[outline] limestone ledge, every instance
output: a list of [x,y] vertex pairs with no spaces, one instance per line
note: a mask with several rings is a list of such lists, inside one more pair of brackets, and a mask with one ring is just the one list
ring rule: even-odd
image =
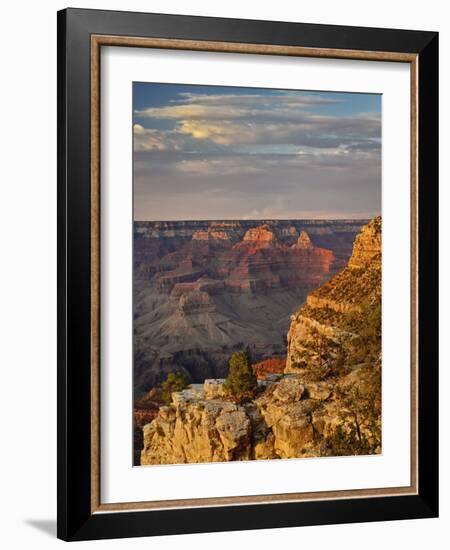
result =
[[141,453],[141,464],[159,464],[215,462],[238,460],[296,458],[318,455],[318,445],[323,434],[330,431],[335,420],[327,414],[328,401],[332,398],[333,390],[330,384],[314,383],[304,384],[301,376],[288,374],[280,378],[274,376],[272,380],[260,381],[258,394],[253,401],[238,404],[226,399],[224,379],[209,379],[203,384],[194,384],[185,390],[173,393],[173,405],[161,407],[155,419],[144,427],[144,447]]

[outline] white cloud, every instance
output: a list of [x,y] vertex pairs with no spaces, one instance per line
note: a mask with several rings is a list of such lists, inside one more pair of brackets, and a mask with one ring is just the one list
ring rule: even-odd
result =
[[380,137],[381,127],[380,115],[376,113],[362,113],[356,116],[344,116],[318,114],[312,108],[337,101],[318,96],[279,92],[274,95],[253,94],[243,95],[212,95],[185,93],[179,94],[180,98],[167,105],[136,111],[135,115],[140,121],[163,120],[171,121],[174,128],[164,132],[170,143],[167,145],[173,147],[177,135],[188,136],[196,142],[219,146],[238,146],[242,144],[297,144],[328,148],[352,142],[361,142]]
[[347,215],[358,212],[379,212],[381,182],[381,116],[376,113],[344,114],[322,95],[277,92],[272,95],[250,93],[246,95],[185,93],[178,94],[178,99],[165,105],[135,112],[134,142],[135,146],[135,207],[138,218],[189,219],[205,216],[218,219],[230,217],[293,217],[300,216],[307,217]]

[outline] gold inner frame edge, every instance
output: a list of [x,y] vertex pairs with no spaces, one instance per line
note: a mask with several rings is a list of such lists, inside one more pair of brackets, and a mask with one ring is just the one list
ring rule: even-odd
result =
[[[418,189],[418,55],[408,53],[308,47],[243,43],[135,37],[108,35],[91,35],[90,76],[90,164],[91,234],[90,244],[91,260],[91,431],[91,513],[99,513],[138,510],[153,510],[294,502],[303,502],[315,500],[336,500],[340,499],[413,495],[418,493]],[[362,60],[406,63],[410,64],[410,115],[411,185],[410,189],[411,261],[411,447],[410,463],[411,485],[406,487],[329,491],[242,496],[112,503],[101,503],[100,441],[100,226],[101,204],[100,200],[101,186],[100,163],[100,89],[101,83],[100,54],[101,46],[133,47],[214,52]]]

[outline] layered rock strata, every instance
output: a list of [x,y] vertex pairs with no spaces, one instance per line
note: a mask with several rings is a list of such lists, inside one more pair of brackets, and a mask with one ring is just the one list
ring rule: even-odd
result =
[[318,353],[319,344],[329,342],[338,346],[341,340],[351,335],[350,318],[380,305],[381,299],[381,217],[374,219],[362,229],[355,240],[353,251],[347,266],[328,281],[308,295],[305,305],[291,317],[291,323],[288,334],[288,346],[286,372],[293,372],[315,361],[319,362]]
[[188,374],[193,382],[202,382],[205,378],[226,376],[228,358],[245,343],[250,349],[255,362],[284,355],[286,350],[286,335],[292,313],[305,300],[308,293],[332,276],[348,258],[353,240],[362,222],[350,220],[331,221],[327,220],[243,220],[235,221],[136,222],[134,228],[134,385],[137,399],[163,381],[169,372],[182,370]]

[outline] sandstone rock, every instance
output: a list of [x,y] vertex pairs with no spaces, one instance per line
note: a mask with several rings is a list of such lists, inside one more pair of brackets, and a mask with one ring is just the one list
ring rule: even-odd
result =
[[361,309],[360,305],[356,303],[349,300],[339,299],[341,300],[336,300],[329,297],[322,297],[312,294],[310,294],[307,299],[307,304],[310,308],[317,309],[330,309],[338,313],[345,313],[357,311],[360,311]]
[[361,268],[366,266],[368,262],[370,262],[381,269],[381,217],[376,217],[368,224],[362,230],[357,236],[354,243],[352,255],[347,265],[351,268]]
[[233,246],[232,250],[227,252],[231,268],[226,283],[226,287],[254,293],[261,291],[273,289],[306,288],[311,289],[323,282],[330,270],[335,258],[332,251],[312,246],[289,247],[278,242],[274,234],[257,228],[249,231],[242,241]]
[[[201,384],[191,384],[188,388],[182,391],[172,393],[172,402],[175,407],[179,405],[183,404],[187,402],[196,401],[200,400],[204,398],[204,386]],[[161,407],[159,412],[164,411],[165,413],[166,409],[173,410],[169,407]]]
[[263,225],[247,230],[243,238],[243,241],[250,241],[254,243],[258,243],[264,246],[268,244],[273,244],[277,242],[276,236],[270,229],[268,225]]
[[273,429],[281,419],[287,416],[296,416],[294,417],[302,416],[309,417],[316,405],[310,399],[294,403],[281,403],[276,401],[270,400],[265,404],[262,403],[261,414],[269,427]]
[[270,432],[265,439],[259,440],[254,443],[254,459],[258,460],[267,459],[275,459],[280,458],[275,449],[275,438],[274,433]]
[[324,401],[328,400],[332,396],[333,390],[333,384],[325,382],[308,382],[307,384],[306,391],[309,398],[316,400]]
[[221,384],[210,380],[204,385],[194,385],[187,389],[173,394],[173,406],[160,408],[155,419],[143,429],[143,449],[141,453],[141,464],[159,464],[283,458],[306,456],[314,442],[315,431],[311,422],[312,414],[316,405],[311,399],[301,400],[304,388],[295,377],[289,377],[278,383],[270,384],[263,392],[261,396],[254,401],[240,405],[218,398],[217,391]]
[[291,323],[288,333],[288,348],[285,372],[295,372],[299,366],[303,368],[309,364],[318,364],[318,349],[321,340],[330,342],[338,345],[340,340],[343,336],[352,336],[345,324],[345,315],[350,314],[359,314],[368,303],[379,304],[381,297],[381,218],[377,217],[361,229],[354,242],[353,251],[347,266],[322,285],[308,295],[306,303],[295,316],[291,317]]
[[141,455],[141,464],[160,464],[227,461],[232,460],[246,460],[251,458],[252,451],[250,443],[251,433],[251,423],[245,411],[242,407],[231,402],[205,399],[204,391],[196,387],[172,394],[174,407],[161,407],[158,416],[149,424],[144,427],[144,445]]
[[225,456],[225,460],[247,460],[251,458],[251,449],[250,444],[251,426],[250,421],[244,410],[233,410],[228,412],[224,412],[217,417],[216,425],[223,447],[223,451]]
[[206,379],[204,382],[204,393],[206,399],[218,399],[226,397],[226,391],[224,386],[225,382],[225,379]]
[[318,408],[313,412],[312,419],[312,424],[315,430],[321,435],[326,437],[332,435],[337,425],[342,424],[342,405],[331,402]]
[[305,230],[302,230],[299,236],[297,241],[293,246],[294,248],[301,249],[312,249],[313,245],[310,238],[308,234]]
[[275,438],[275,452],[282,458],[286,458],[301,457],[307,454],[314,442],[314,430],[310,419],[305,415],[288,414],[280,419],[278,423],[273,426],[273,431]]
[[300,400],[305,392],[305,388],[300,379],[292,377],[294,378],[284,378],[277,384],[276,388],[273,393],[273,398],[284,403],[292,403]]
[[335,327],[317,321],[303,314],[303,308],[298,315],[292,321],[288,333],[288,344],[286,366],[285,373],[298,373],[298,367],[302,368],[316,362],[317,358],[317,342],[318,338],[334,340],[338,333]]

